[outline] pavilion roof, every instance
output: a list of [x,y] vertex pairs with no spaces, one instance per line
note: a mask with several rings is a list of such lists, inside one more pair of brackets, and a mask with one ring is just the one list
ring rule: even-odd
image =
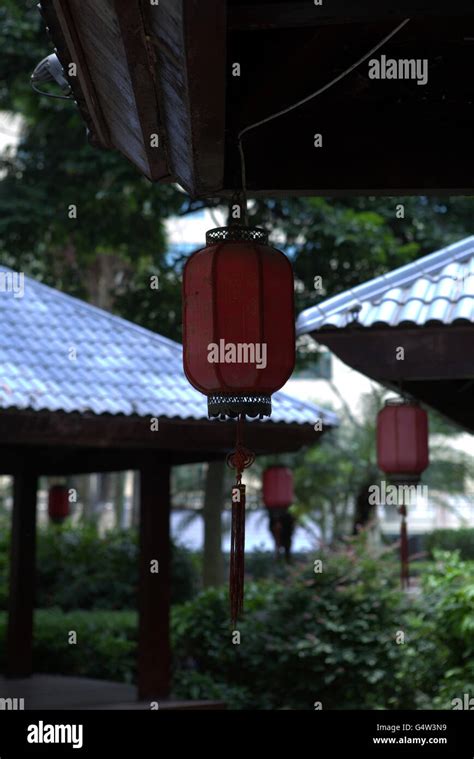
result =
[[[25,276],[23,297],[16,297],[11,287],[17,274],[4,267],[0,268],[0,408],[102,415],[116,415],[201,420],[207,419],[207,402],[205,397],[190,385],[183,372],[181,344]],[[317,406],[297,399],[283,392],[276,392],[273,397],[272,423],[312,425],[318,417],[329,427],[338,423],[336,415]]]
[[469,431],[474,432],[474,374],[472,358],[474,315],[474,235],[456,243],[348,290],[302,312],[297,321],[297,334],[310,334],[317,342],[326,346],[351,367],[393,389],[411,396],[426,404]]
[[350,289],[302,312],[297,321],[297,333],[301,334],[327,329],[343,329],[357,325],[366,328],[380,326],[422,326],[432,324],[470,324],[474,322],[474,235]]

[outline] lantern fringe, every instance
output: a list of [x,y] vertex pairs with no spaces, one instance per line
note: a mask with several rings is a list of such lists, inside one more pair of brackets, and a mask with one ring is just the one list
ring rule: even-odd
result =
[[232,490],[232,511],[229,589],[231,623],[234,628],[243,610],[245,558],[245,522],[246,486],[241,482],[243,470],[253,464],[256,455],[243,446],[243,426],[245,415],[241,414],[237,422],[235,449],[227,456],[227,465],[236,470],[236,483]]

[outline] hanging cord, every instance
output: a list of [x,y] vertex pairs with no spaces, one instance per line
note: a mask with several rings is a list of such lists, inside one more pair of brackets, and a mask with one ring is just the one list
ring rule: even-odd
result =
[[47,92],[37,87],[33,80],[30,80],[30,86],[36,93],[49,98],[55,99],[59,99],[73,101],[75,96],[71,95],[61,95]]
[[243,610],[244,586],[245,540],[245,522],[246,488],[242,481],[242,475],[244,470],[253,464],[256,455],[243,446],[243,426],[245,419],[245,414],[241,413],[237,421],[236,430],[236,443],[234,451],[228,454],[227,459],[228,466],[236,470],[236,481],[232,491],[232,514],[229,588],[231,623],[234,628]]
[[242,137],[250,131],[279,117],[291,112],[315,98],[333,86],[344,78],[377,51],[403,28],[411,19],[407,18],[402,22],[379,42],[347,69],[313,93],[291,105],[261,120],[242,129],[237,136],[241,167],[241,181],[242,191],[246,196],[246,168],[244,151],[242,141]]
[[[231,197],[228,210],[228,226],[237,225],[248,225],[247,206],[247,200],[245,191],[242,188],[242,190],[234,192]],[[233,218],[233,212],[235,204],[239,206],[241,213],[241,218]]]

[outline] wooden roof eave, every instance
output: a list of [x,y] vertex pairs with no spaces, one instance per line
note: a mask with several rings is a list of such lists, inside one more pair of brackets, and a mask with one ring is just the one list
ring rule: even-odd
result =
[[[317,342],[327,347],[347,365],[397,393],[405,393],[438,412],[449,421],[474,434],[474,366],[472,358],[472,350],[474,325],[470,323],[456,323],[448,325],[404,326],[397,327],[379,326],[368,328],[357,326],[344,329],[324,329],[310,334]],[[404,350],[404,360],[397,359],[397,351],[401,346]]]
[[220,194],[224,175],[225,114],[226,3],[219,0],[161,0],[157,6],[146,0],[112,0],[108,3],[91,0],[42,0],[42,11],[60,59],[66,70],[70,62],[77,62],[78,74],[69,80],[84,119],[93,129],[97,145],[118,150],[152,181],[176,181],[193,197]]
[[[175,181],[169,166],[152,65],[147,44],[139,5],[122,0],[113,0],[112,4],[94,2],[90,0],[42,0],[41,11],[83,118],[92,133],[92,143],[99,147],[118,150],[149,179],[155,181]],[[70,62],[77,65],[77,76],[69,76],[68,71]]]
[[[189,419],[159,419],[159,431],[151,431],[149,417],[103,415],[8,409],[0,411],[0,473],[10,473],[26,457],[30,457],[36,462],[35,466],[44,474],[56,472],[116,471],[135,468],[143,456],[157,454],[167,457],[174,465],[223,458],[234,445],[235,425],[216,421]],[[250,422],[246,425],[245,444],[258,454],[292,452],[315,443],[328,427],[317,433],[311,424],[295,424],[275,423],[271,422]]]
[[[395,327],[376,325],[369,328],[353,325],[344,329],[324,328],[310,334],[317,342],[326,346],[338,356],[342,361],[358,371],[380,381],[386,380],[415,379],[449,379],[468,378],[474,374],[472,355],[472,344],[474,336],[474,324],[460,322],[447,325],[434,323],[422,326],[404,325]],[[396,352],[399,347],[404,347],[404,360],[397,360]]]

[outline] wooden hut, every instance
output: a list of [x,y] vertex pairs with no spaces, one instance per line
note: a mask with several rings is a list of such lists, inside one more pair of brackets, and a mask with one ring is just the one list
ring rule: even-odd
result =
[[[170,588],[170,471],[174,465],[223,458],[233,446],[234,424],[208,420],[206,399],[191,387],[183,374],[181,346],[173,341],[0,266],[0,474],[14,476],[11,564],[7,644],[7,676],[22,679],[33,672],[32,648],[35,574],[35,545],[38,477],[48,475],[133,470],[140,472],[140,540],[138,670],[138,695],[139,699],[166,698],[170,690],[170,653],[169,630]],[[247,424],[246,443],[258,453],[293,451],[316,442],[321,433],[313,428],[319,418],[325,430],[338,423],[336,415],[280,392],[274,395],[274,409],[271,420]],[[149,571],[151,559],[159,559],[159,574]]]

